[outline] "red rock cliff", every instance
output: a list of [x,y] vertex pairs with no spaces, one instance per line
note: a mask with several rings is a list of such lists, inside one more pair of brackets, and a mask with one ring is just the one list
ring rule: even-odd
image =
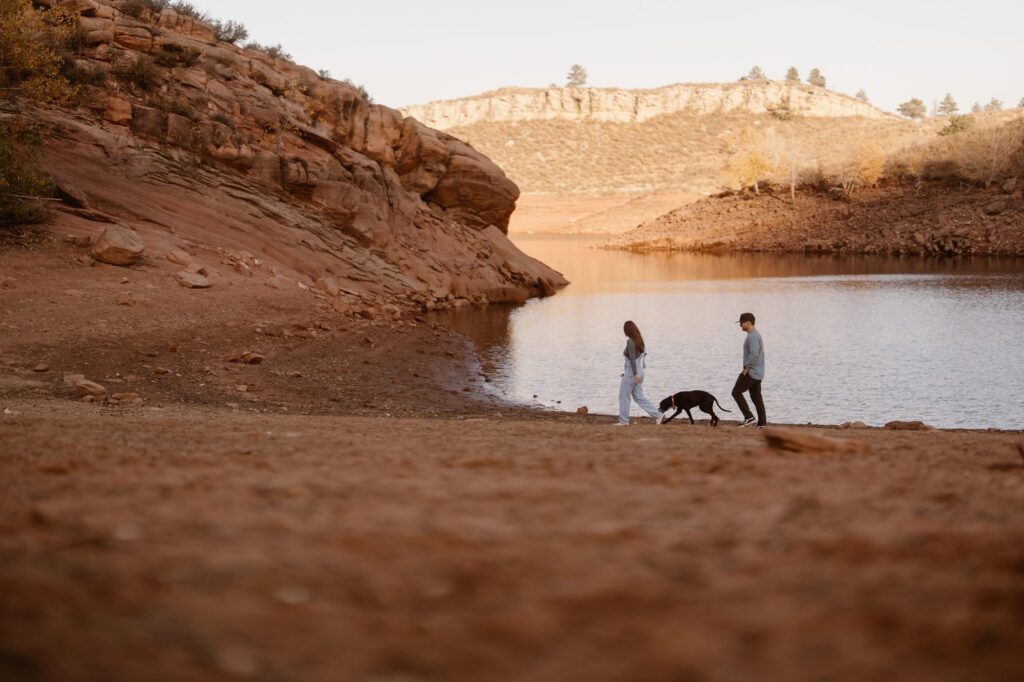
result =
[[334,278],[343,291],[362,298],[403,299],[428,308],[513,300],[551,293],[566,281],[555,271],[520,252],[504,235],[520,191],[495,164],[466,144],[387,107],[369,103],[352,84],[321,77],[311,69],[215,39],[212,27],[169,10],[131,18],[107,0],[64,1],[80,14],[82,45],[77,66],[86,84],[74,109],[45,112],[56,128],[43,162],[71,202],[55,217],[56,227],[72,234],[96,236],[109,221],[127,224],[145,239],[149,257],[176,249],[214,253],[230,266],[242,261],[255,276],[281,276],[310,284],[322,278]]

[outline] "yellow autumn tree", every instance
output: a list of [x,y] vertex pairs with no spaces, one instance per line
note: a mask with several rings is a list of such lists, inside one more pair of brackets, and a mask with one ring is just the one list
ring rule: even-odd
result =
[[759,129],[748,126],[737,133],[726,138],[725,142],[728,150],[732,152],[726,163],[725,171],[727,176],[734,184],[738,184],[741,188],[752,187],[757,195],[759,194],[760,184],[768,179],[776,170],[770,160],[764,133]]
[[844,168],[841,174],[842,187],[848,196],[852,196],[858,188],[876,186],[884,174],[886,163],[886,156],[879,146],[871,141],[861,145]]

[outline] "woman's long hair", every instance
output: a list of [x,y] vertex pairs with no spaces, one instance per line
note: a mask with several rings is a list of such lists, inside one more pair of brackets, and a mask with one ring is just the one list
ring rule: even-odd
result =
[[635,323],[631,320],[624,323],[624,332],[627,337],[633,340],[638,355],[646,351],[643,339],[639,329]]

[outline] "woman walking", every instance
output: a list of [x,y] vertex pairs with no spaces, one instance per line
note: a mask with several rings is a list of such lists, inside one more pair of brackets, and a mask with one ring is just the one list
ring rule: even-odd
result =
[[618,426],[629,426],[630,399],[635,400],[638,405],[660,424],[664,421],[664,416],[644,395],[642,385],[644,378],[646,349],[641,333],[634,321],[626,321],[624,325],[624,332],[627,337],[625,352],[624,371],[620,384],[619,397],[620,406]]

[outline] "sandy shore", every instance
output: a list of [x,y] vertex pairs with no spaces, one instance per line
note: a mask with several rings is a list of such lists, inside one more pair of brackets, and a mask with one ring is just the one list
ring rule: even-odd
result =
[[870,455],[781,455],[767,449],[758,431],[687,425],[615,427],[563,417],[525,420],[516,417],[404,418],[249,416],[204,410],[169,414],[36,416],[27,412],[0,420],[2,487],[0,670],[10,679],[490,680],[855,680],[1011,680],[1024,673],[1019,653],[1024,645],[1024,467],[1014,449],[1018,434],[855,432],[847,437],[871,445]]
[[[864,444],[859,454],[788,454],[770,449],[759,431],[679,423],[612,428],[611,419],[523,410],[489,398],[465,339],[414,318],[369,320],[336,315],[262,289],[195,292],[165,287],[155,272],[82,269],[45,250],[0,254],[0,266],[15,279],[0,301],[0,679],[25,680],[688,680],[1013,680],[1024,674],[1024,472],[1017,433],[799,429]],[[144,401],[116,406],[80,403],[70,396],[60,377],[75,371]],[[266,355],[259,366],[228,362],[229,354],[255,349]],[[113,299],[129,287],[149,302],[124,306]]]

